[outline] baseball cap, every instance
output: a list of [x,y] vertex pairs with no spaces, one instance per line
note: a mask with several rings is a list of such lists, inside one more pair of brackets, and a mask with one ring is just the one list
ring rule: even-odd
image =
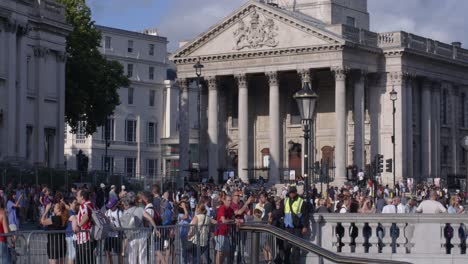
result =
[[106,203],[106,208],[110,209],[111,208],[112,208],[117,204],[119,200],[116,198],[111,198],[107,204]]
[[104,183],[101,183],[100,186],[101,188],[105,188],[106,187]]
[[117,187],[115,185],[111,185],[111,189],[115,189]]

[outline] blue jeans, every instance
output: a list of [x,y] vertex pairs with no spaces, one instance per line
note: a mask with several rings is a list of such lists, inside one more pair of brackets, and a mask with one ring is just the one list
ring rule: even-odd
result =
[[11,262],[11,258],[9,250],[6,242],[0,242],[0,264],[10,264]]

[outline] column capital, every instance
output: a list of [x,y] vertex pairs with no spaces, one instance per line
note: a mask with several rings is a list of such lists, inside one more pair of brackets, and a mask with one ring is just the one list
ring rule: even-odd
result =
[[217,77],[215,76],[206,76],[205,79],[207,81],[208,85],[208,90],[217,90]]
[[332,67],[331,70],[333,72],[335,79],[335,80],[340,81],[344,81],[346,80],[346,76],[349,72],[351,70],[347,67],[339,66],[335,66],[337,67]]
[[237,74],[234,76],[237,82],[239,88],[240,87],[247,88],[248,84],[247,86],[247,76],[244,72],[243,74]]
[[266,72],[265,74],[268,79],[269,85],[270,86],[278,86],[278,72],[274,71],[270,71],[272,72]]
[[50,53],[50,49],[49,49],[45,47],[40,46],[36,46],[32,49],[34,50],[34,55],[35,57],[44,58]]
[[312,79],[311,74],[311,70],[309,69],[298,69],[297,72],[300,76],[301,78],[301,82],[303,83],[307,82],[310,83]]
[[415,78],[416,76],[416,75],[410,72],[404,71],[400,71],[402,72],[389,72],[388,75],[390,79],[392,84],[396,85],[400,85]]
[[188,90],[188,82],[187,78],[177,78],[176,81],[177,86],[179,87],[180,91]]
[[68,55],[66,52],[58,51],[56,54],[57,63],[58,62],[66,62]]
[[452,83],[447,81],[442,81],[441,83],[441,87],[442,89],[446,89],[451,90],[453,87]]
[[431,86],[432,92],[436,93],[440,93],[440,91],[442,87],[442,85],[440,81],[439,80],[437,81],[432,81]]

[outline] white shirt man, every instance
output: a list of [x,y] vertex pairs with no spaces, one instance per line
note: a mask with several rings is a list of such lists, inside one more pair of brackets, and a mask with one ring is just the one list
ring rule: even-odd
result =
[[405,212],[405,206],[400,203],[400,198],[398,197],[393,198],[395,199],[388,199],[387,205],[382,209],[382,213],[385,214],[404,214]]
[[437,192],[433,191],[431,191],[430,196],[430,200],[426,200],[420,203],[416,210],[417,213],[430,214],[434,214],[445,213],[448,211],[447,210],[441,203],[437,201]]

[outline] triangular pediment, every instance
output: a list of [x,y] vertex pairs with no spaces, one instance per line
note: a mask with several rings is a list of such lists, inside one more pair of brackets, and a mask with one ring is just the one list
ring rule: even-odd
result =
[[224,54],[231,54],[255,51],[276,50],[281,50],[291,48],[326,46],[341,44],[346,42],[337,35],[326,30],[319,22],[308,20],[295,16],[292,12],[254,1],[250,1],[224,20],[182,47],[171,58],[174,59],[189,57],[200,57]]

